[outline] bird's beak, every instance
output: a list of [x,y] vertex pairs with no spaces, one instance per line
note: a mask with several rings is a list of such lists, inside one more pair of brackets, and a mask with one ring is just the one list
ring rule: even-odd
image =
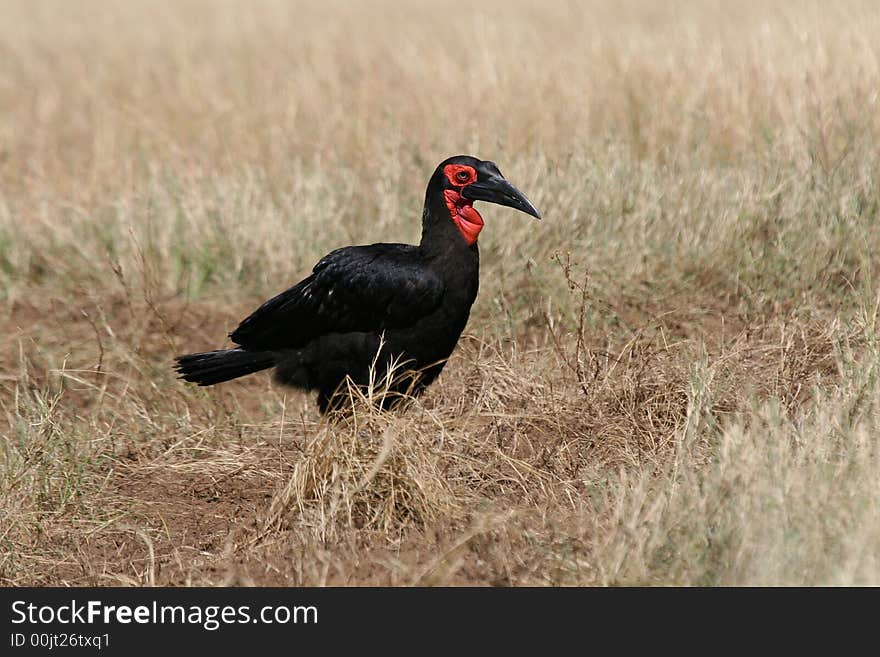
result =
[[526,197],[503,177],[497,176],[482,182],[475,182],[463,188],[461,193],[463,197],[469,200],[480,200],[511,207],[539,219],[541,218],[537,210]]

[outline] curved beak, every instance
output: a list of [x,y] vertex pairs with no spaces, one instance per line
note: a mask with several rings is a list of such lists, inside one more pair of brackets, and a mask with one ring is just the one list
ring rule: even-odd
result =
[[526,197],[503,177],[497,176],[482,182],[475,182],[463,188],[461,192],[462,196],[469,200],[480,200],[511,207],[539,219],[541,218],[537,210]]

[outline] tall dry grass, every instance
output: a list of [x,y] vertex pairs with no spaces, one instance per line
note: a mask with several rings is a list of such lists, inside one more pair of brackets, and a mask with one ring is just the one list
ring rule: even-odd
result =
[[[6,420],[0,450],[0,581],[6,584],[880,584],[878,313],[880,77],[880,11],[874,2],[690,2],[486,3],[444,15],[435,3],[131,2],[4,1],[0,7],[0,271],[5,336],[0,402]],[[205,391],[175,381],[169,362],[176,353],[214,347],[257,302],[301,278],[322,254],[345,243],[417,240],[424,186],[437,161],[460,151],[495,160],[546,216],[539,225],[503,208],[485,207],[481,290],[466,334],[440,381],[405,413],[384,415],[363,406],[348,423],[320,420],[309,397],[273,387],[263,375]]]

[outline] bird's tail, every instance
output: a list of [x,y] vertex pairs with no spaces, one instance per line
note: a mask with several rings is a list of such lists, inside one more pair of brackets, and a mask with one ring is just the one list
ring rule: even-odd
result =
[[237,348],[233,349],[211,351],[180,356],[176,360],[176,370],[182,379],[203,386],[213,385],[266,369],[275,365],[275,355],[271,352],[254,352]]

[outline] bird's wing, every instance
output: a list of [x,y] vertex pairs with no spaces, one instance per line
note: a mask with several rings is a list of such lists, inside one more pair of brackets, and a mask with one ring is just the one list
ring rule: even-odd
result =
[[435,309],[440,302],[444,289],[443,281],[421,263],[416,246],[375,243],[369,246],[347,247],[332,252],[319,261],[310,276],[291,288],[267,301],[241,323],[230,336],[233,342],[247,349],[269,350],[301,347],[320,335],[358,331],[370,332],[410,326],[423,316]]

